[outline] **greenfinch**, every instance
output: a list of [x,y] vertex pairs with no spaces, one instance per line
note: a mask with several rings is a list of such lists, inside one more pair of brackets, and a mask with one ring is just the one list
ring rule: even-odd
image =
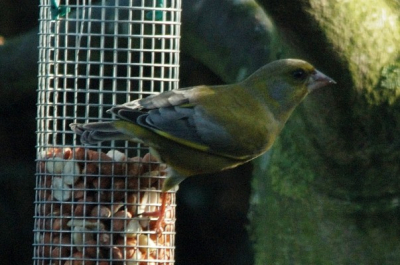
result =
[[285,59],[272,62],[262,67],[246,79],[238,83],[218,86],[199,86],[177,89],[140,99],[111,108],[108,112],[116,115],[119,119],[112,121],[70,125],[73,131],[81,136],[81,143],[91,144],[107,140],[130,140],[148,145],[152,153],[161,161],[166,163],[169,167],[167,178],[163,185],[163,192],[168,191],[187,177],[197,175],[212,173],[235,167],[247,162],[265,153],[275,141],[293,111],[306,96],[310,92],[314,90],[336,82],[316,69],[306,61],[295,59]]

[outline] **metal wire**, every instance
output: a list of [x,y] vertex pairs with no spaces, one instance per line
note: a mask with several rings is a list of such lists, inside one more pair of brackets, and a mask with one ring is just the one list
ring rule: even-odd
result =
[[140,213],[155,211],[160,205],[160,191],[166,168],[148,154],[148,148],[131,143],[118,141],[107,142],[92,147],[82,146],[69,127],[69,123],[108,120],[113,119],[105,112],[111,106],[178,87],[181,0],[103,0],[99,1],[81,0],[40,0],[40,27],[37,124],[37,160],[33,263],[41,264],[173,264],[175,253],[175,193],[169,193],[166,221],[161,237],[152,230],[156,219],[141,217]]

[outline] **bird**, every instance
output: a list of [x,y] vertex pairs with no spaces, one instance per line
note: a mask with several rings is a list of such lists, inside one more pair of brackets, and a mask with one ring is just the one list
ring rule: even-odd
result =
[[160,217],[155,226],[159,232],[165,209],[165,193],[188,177],[213,173],[236,167],[252,160],[269,150],[294,110],[311,91],[336,83],[333,79],[319,71],[308,62],[298,59],[281,59],[269,63],[259,69],[242,81],[232,84],[212,86],[204,85],[174,89],[112,107],[108,112],[115,115],[117,119],[105,122],[79,123],[70,124],[71,129],[80,136],[82,144],[95,144],[99,142],[113,140],[127,140],[149,145],[150,153],[156,156],[159,161],[168,165],[167,177],[163,184],[161,210],[153,214]]

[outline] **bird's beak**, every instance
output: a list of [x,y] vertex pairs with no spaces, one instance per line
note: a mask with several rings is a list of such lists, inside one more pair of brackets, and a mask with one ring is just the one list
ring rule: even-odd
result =
[[316,89],[332,84],[336,84],[336,82],[331,78],[327,76],[321,72],[317,70],[316,69],[309,79],[307,87],[309,92],[310,92]]

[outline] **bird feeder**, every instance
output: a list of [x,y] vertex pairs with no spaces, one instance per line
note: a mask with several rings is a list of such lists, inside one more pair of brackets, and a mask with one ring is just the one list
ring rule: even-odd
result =
[[37,162],[35,199],[33,264],[130,264],[173,264],[175,253],[175,193],[169,192],[167,198],[167,209],[162,233],[155,233],[154,227],[157,217],[142,216],[142,213],[156,211],[160,205],[161,187],[165,177],[165,166],[150,155],[147,147],[125,141],[112,141],[90,146],[81,144],[79,138],[70,129],[69,124],[112,120],[112,116],[105,111],[112,106],[167,90],[178,88],[180,25],[181,0],[101,0],[97,1],[83,0],[40,0],[38,97],[37,118]]

